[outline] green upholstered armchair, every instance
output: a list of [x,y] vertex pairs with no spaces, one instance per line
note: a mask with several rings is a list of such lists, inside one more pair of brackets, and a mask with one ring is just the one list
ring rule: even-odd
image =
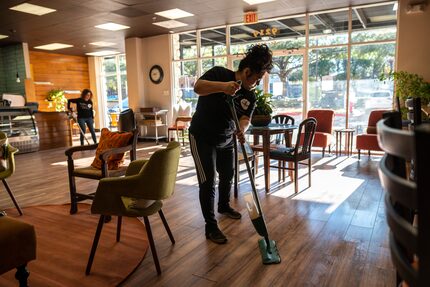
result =
[[[8,193],[12,200],[20,215],[22,215],[23,214],[9,186],[6,181],[6,178],[12,176],[15,170],[15,167],[14,154],[19,150],[8,144],[7,143],[5,148],[6,160],[6,168],[1,165],[0,166],[0,178],[2,181]],[[0,132],[0,140],[4,140],[7,139],[7,135],[2,132]]]
[[87,275],[90,273],[92,264],[97,247],[99,239],[106,216],[118,216],[117,237],[117,241],[120,241],[121,221],[122,216],[135,217],[143,217],[154,261],[158,274],[162,274],[158,259],[148,217],[149,216],[158,212],[171,241],[173,245],[175,241],[162,211],[162,200],[166,199],[173,194],[176,180],[180,154],[180,144],[177,142],[170,142],[166,149],[160,150],[154,153],[149,160],[138,160],[131,162],[127,169],[125,177],[105,178],[100,180],[93,202],[91,210],[92,214],[100,214],[100,217],[86,270]]

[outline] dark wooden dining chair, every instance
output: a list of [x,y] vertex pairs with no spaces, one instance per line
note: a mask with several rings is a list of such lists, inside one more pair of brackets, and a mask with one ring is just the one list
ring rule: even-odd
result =
[[[430,197],[429,188],[430,184],[429,173],[430,151],[427,146],[430,141],[430,125],[423,125],[416,128],[414,132],[401,130],[401,119],[399,113],[388,113],[386,118],[377,123],[379,145],[385,153],[379,165],[379,177],[386,192],[385,197],[385,205],[387,221],[390,228],[389,243],[392,261],[397,273],[397,287],[403,281],[411,287],[417,286],[419,287],[430,286]],[[412,179],[406,175],[405,161],[411,163],[413,171]]]
[[[294,175],[295,193],[299,192],[298,191],[298,165],[301,164],[308,165],[308,169],[309,187],[311,186],[311,150],[313,142],[315,136],[315,132],[317,124],[316,119],[312,118],[306,118],[299,126],[298,135],[302,135],[302,137],[298,136],[296,143],[294,147],[289,147],[287,146],[278,148],[270,151],[270,159],[278,160],[278,166],[270,166],[276,168],[284,170],[282,171],[289,170],[294,171]],[[284,164],[287,162],[293,163],[293,167],[289,168]],[[278,172],[278,180],[280,180],[280,175]],[[285,180],[285,174],[283,171],[283,177]],[[303,163],[304,160],[307,160],[307,163]]]
[[[287,147],[291,146],[292,133],[294,132],[292,130],[288,130],[290,131],[287,131],[283,134],[279,134],[275,135],[275,137],[273,141],[271,141],[270,149],[277,149],[280,145],[285,143]],[[296,120],[292,117],[284,114],[279,114],[272,117],[272,122],[279,124],[285,124],[294,125],[295,121]],[[254,150],[255,166],[255,173],[258,173],[258,161],[259,153],[263,153],[263,145],[261,144],[257,144],[255,145],[251,145],[253,152]]]

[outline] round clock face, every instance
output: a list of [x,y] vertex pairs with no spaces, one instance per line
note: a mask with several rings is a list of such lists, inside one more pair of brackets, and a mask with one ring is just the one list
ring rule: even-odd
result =
[[162,68],[158,65],[154,65],[150,70],[149,77],[150,75],[150,79],[153,83],[158,84],[163,80],[163,72]]

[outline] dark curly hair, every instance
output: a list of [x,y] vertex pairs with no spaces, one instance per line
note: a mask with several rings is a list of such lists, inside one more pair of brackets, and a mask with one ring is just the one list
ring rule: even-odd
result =
[[91,94],[91,99],[93,95],[93,94],[91,90],[89,89],[84,89],[81,93],[81,98],[82,98],[89,93]]
[[253,73],[259,74],[263,71],[271,72],[269,71],[273,68],[272,59],[272,53],[268,46],[264,44],[258,44],[250,47],[247,51],[244,58],[240,62],[238,69],[240,72],[246,68],[250,68]]

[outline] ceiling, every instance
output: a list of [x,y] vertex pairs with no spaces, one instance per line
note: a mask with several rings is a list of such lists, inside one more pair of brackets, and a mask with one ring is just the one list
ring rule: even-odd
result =
[[[28,1],[16,0],[0,1],[0,34],[10,36],[0,40],[0,46],[21,42],[27,42],[31,50],[36,46],[52,43],[61,43],[70,44],[75,47],[52,51],[56,53],[78,55],[108,49],[101,47],[96,47],[88,44],[97,41],[113,42],[117,45],[110,48],[124,53],[124,39],[131,37],[145,37],[169,33],[169,29],[152,25],[153,22],[169,20],[153,13],[169,9],[178,8],[194,14],[196,16],[178,19],[180,21],[188,24],[188,26],[172,30],[178,32],[229,24],[239,23],[243,21],[243,11],[257,10],[259,19],[263,19],[296,14],[344,7],[386,1],[368,0],[282,0],[251,6],[241,0],[100,0],[32,0]],[[38,16],[10,10],[9,8],[25,2],[58,10],[42,16]],[[112,22],[129,26],[130,29],[119,31],[107,31],[93,27],[107,22]]]

